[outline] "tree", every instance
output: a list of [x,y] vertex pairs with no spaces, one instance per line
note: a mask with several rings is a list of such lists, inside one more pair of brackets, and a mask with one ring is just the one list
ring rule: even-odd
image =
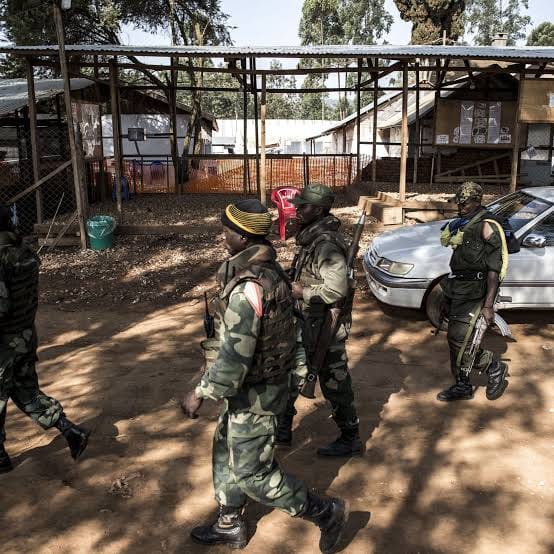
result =
[[[267,117],[273,119],[294,119],[298,117],[298,112],[300,101],[298,94],[294,93],[273,93],[267,95]],[[278,75],[271,75],[267,77],[266,87],[277,89],[292,89],[296,88],[296,80],[294,76]],[[270,69],[274,70],[278,70],[282,69],[282,64],[276,60],[271,60]]]
[[530,34],[527,41],[527,46],[554,46],[554,23],[547,22],[543,22],[533,29]]
[[342,28],[343,40],[355,44],[373,44],[385,34],[389,31],[394,20],[393,16],[386,10],[384,0],[342,0],[340,5],[339,16]]
[[447,43],[454,43],[464,32],[464,22],[463,13],[465,8],[466,0],[394,0],[395,4],[398,9],[403,20],[412,22],[411,44],[439,44],[443,39],[443,32],[446,32]]
[[521,14],[521,8],[528,9],[528,0],[467,0],[466,19],[468,24],[466,30],[474,35],[474,42],[478,45],[490,45],[495,35],[500,32],[507,33],[508,37],[507,45],[515,45],[517,40],[525,38],[525,30],[531,22],[531,17]]

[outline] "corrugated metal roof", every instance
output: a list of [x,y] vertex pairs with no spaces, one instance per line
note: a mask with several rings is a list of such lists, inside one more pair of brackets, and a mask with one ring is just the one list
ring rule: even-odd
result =
[[[341,58],[348,57],[355,58],[378,57],[386,59],[440,58],[505,60],[520,61],[554,60],[554,47],[519,47],[408,45],[401,46],[387,45],[334,45],[312,46],[206,46],[199,47],[189,46],[159,46],[91,45],[84,45],[66,45],[66,51],[70,54],[89,54],[149,56],[170,56],[175,55],[199,57],[242,57],[246,56],[265,57],[290,57],[294,58],[317,57]],[[7,44],[0,44],[0,53],[8,53],[18,55],[57,55],[58,45],[18,46]]]
[[[12,113],[28,105],[27,81],[23,79],[8,79],[6,80],[0,80],[0,115]],[[57,95],[63,93],[63,79],[37,79],[35,82],[35,89],[37,101],[46,99]],[[93,84],[89,79],[75,78],[71,80],[71,90],[79,90],[85,88]]]

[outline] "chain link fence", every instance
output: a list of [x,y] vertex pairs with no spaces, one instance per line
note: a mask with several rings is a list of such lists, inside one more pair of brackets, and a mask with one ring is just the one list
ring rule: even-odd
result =
[[[26,235],[33,232],[34,224],[51,220],[57,212],[59,216],[76,210],[72,169],[70,165],[42,184],[38,189],[30,191],[15,201],[15,206],[20,232]],[[6,156],[0,160],[0,203],[11,203],[16,196],[35,183],[33,168],[30,131],[20,128],[17,132],[17,141],[7,152]],[[67,130],[57,127],[39,127],[37,140],[40,160],[38,176],[42,179],[58,168],[70,158]]]

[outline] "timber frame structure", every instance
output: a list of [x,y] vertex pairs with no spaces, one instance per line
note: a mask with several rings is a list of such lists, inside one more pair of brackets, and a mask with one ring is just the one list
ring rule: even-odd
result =
[[[16,46],[0,44],[0,53],[26,59],[31,126],[33,163],[36,177],[34,191],[40,187],[36,141],[36,117],[34,91],[34,68],[61,67],[65,83],[65,101],[69,128],[73,126],[71,120],[70,77],[82,77],[109,85],[111,89],[111,108],[113,119],[115,171],[116,182],[121,184],[121,123],[119,107],[119,93],[121,89],[152,90],[162,88],[153,84],[127,84],[119,79],[120,70],[133,70],[139,73],[166,71],[171,77],[166,85],[174,102],[179,91],[232,92],[242,94],[244,111],[244,134],[246,130],[248,95],[254,100],[257,180],[258,193],[262,202],[266,203],[266,186],[265,163],[266,155],[265,132],[266,102],[268,94],[340,92],[356,93],[356,154],[360,153],[360,144],[372,145],[372,159],[376,160],[377,139],[377,110],[373,110],[373,136],[371,141],[362,141],[360,135],[361,92],[372,92],[374,107],[382,91],[402,91],[400,150],[399,200],[402,205],[406,199],[407,165],[409,141],[408,126],[408,94],[415,93],[416,127],[417,127],[420,91],[434,91],[436,102],[441,98],[441,92],[474,80],[475,73],[515,75],[519,80],[519,92],[524,80],[554,77],[554,47],[481,47],[408,45],[261,47],[199,46],[152,47],[108,45],[78,45]],[[267,88],[267,76],[278,75],[300,76],[331,73],[354,76],[354,85],[348,84],[321,89],[307,88]],[[197,86],[179,85],[178,73],[192,71],[201,76],[209,73],[230,74],[236,79],[236,87],[217,87],[204,85],[201,78]],[[514,191],[517,185],[519,160],[522,147],[520,133],[521,93],[517,101],[511,161],[510,190]],[[264,58],[302,60],[307,58],[320,60],[319,67],[303,67],[300,62],[294,68],[262,69],[257,67],[257,61]],[[83,237],[87,205],[82,205],[85,195],[82,191],[76,195],[78,217]],[[72,158],[76,191],[83,188],[79,175],[74,140],[70,131]],[[396,72],[401,74],[401,86],[383,85],[383,79]],[[171,112],[174,145],[176,141],[174,105]],[[205,59],[213,59],[223,65],[204,66]],[[121,212],[121,188],[117,187],[118,208]],[[374,162],[371,181],[377,183],[376,166]],[[358,154],[356,176],[360,176],[360,158]],[[554,84],[550,102],[554,111]],[[417,174],[417,154],[414,160],[414,174]],[[411,146],[422,146],[419,139]],[[167,60],[167,64],[159,63],[158,58]],[[248,155],[245,139],[244,158]],[[554,124],[554,119],[543,122]]]

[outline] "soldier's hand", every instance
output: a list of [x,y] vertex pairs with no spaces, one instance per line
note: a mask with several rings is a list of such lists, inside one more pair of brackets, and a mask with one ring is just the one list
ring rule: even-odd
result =
[[489,328],[493,326],[494,322],[494,317],[495,313],[493,308],[485,307],[483,307],[481,312],[484,318],[486,323]]
[[194,390],[193,390],[186,394],[184,398],[181,406],[184,413],[188,418],[194,419],[198,417],[197,412],[203,403],[203,399],[197,397]]
[[301,283],[297,282],[293,282],[295,283],[292,283],[292,296],[296,299],[303,299],[303,293],[304,287]]

